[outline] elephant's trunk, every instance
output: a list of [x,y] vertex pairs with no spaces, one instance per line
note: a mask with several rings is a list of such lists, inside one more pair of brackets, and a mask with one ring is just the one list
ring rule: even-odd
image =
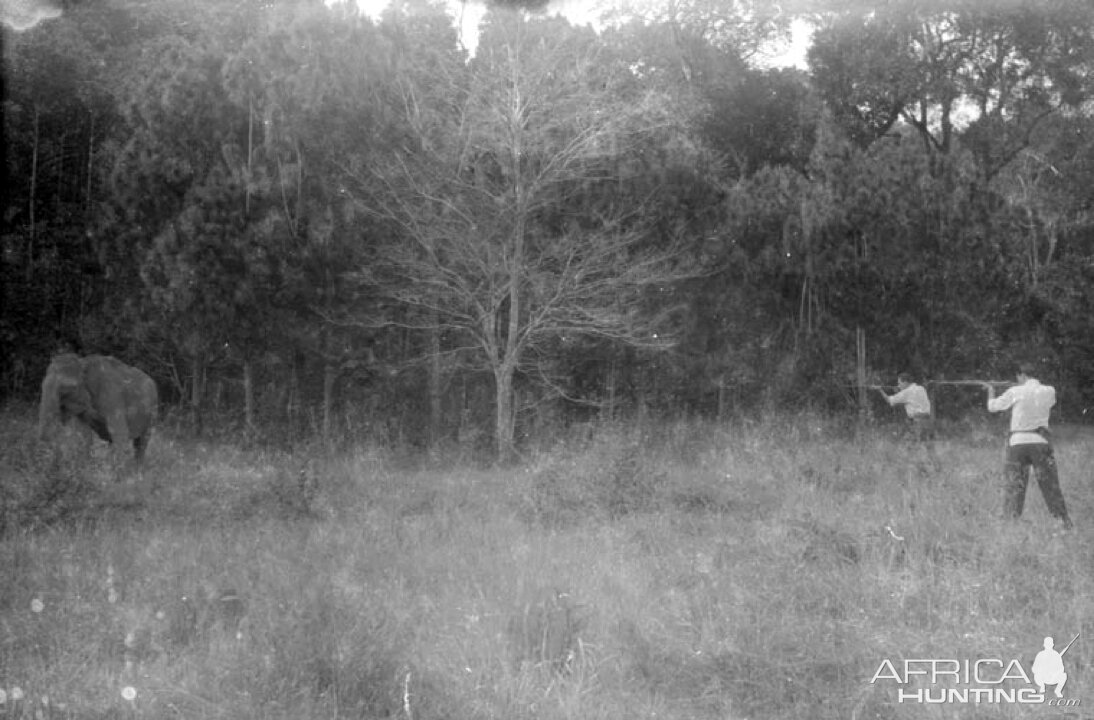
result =
[[38,432],[38,440],[47,440],[50,434],[51,427],[59,420],[60,412],[60,401],[56,378],[48,373],[42,385],[39,413]]
[[82,370],[79,358],[72,354],[64,354],[54,357],[49,366],[41,388],[38,435],[41,440],[49,439],[53,428],[67,420],[63,397],[81,384]]

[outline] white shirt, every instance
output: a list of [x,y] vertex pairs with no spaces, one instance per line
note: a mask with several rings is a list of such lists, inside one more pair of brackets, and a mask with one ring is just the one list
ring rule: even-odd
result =
[[1056,404],[1054,387],[1041,384],[1037,379],[1029,378],[1024,384],[1009,388],[1005,393],[997,398],[989,399],[987,406],[989,411],[998,412],[1013,408],[1011,415],[1009,445],[1038,443],[1048,443],[1047,439],[1035,432],[1037,428],[1048,428],[1051,408]]
[[902,390],[891,396],[887,396],[887,400],[890,406],[904,404],[908,418],[924,415],[930,415],[931,411],[930,401],[926,391],[922,386],[913,383],[908,385]]

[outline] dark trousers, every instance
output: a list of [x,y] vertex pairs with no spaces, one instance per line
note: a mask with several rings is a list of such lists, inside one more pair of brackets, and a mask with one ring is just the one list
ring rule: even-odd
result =
[[910,418],[910,430],[911,436],[917,441],[922,442],[933,441],[936,437],[936,428],[934,418],[929,415],[917,415]]
[[929,415],[917,415],[910,418],[910,423],[904,435],[907,441],[925,448],[929,461],[935,472],[941,471],[943,465],[935,447],[936,429],[934,419]]
[[1056,463],[1052,446],[1047,443],[1029,443],[1008,446],[1006,454],[1006,476],[1004,510],[1008,516],[1018,517],[1022,514],[1030,469],[1034,469],[1040,489],[1050,513],[1070,528],[1071,524],[1059,483]]

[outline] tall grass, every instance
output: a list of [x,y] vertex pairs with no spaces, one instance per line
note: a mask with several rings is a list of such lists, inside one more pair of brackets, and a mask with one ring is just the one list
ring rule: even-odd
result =
[[1067,696],[1094,705],[1094,673],[1089,665],[1094,556],[1089,471],[1094,445],[1077,441],[1056,448],[1065,493],[1077,530],[1060,534],[1033,485],[1022,521],[999,518],[1001,448],[964,437],[940,442],[938,470],[921,449],[878,433],[855,433],[812,418],[721,427],[684,423],[637,428],[614,426],[537,451],[518,468],[484,469],[438,457],[414,463],[379,446],[286,453],[158,436],[141,475],[115,484],[105,447],[45,449],[31,441],[31,418],[0,414],[0,477],[5,523],[0,549],[0,718],[468,718],[958,718],[1043,716],[1046,707],[899,704],[892,681],[869,682],[885,658],[1021,658],[1028,668],[1045,635],[1084,635],[1067,653]]

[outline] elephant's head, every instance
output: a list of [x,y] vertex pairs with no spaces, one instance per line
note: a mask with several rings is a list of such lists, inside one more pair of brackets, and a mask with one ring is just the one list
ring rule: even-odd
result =
[[39,414],[39,438],[46,439],[50,434],[51,429],[59,423],[64,423],[71,417],[83,417],[92,411],[92,401],[83,377],[83,365],[81,359],[74,354],[62,354],[53,358],[42,384]]

